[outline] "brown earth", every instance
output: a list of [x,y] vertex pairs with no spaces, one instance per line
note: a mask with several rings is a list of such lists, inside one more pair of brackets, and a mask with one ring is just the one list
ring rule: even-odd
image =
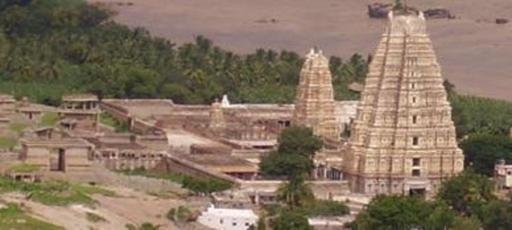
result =
[[[112,6],[118,13],[115,19],[130,26],[144,26],[154,35],[168,38],[177,43],[190,42],[197,35],[204,35],[222,47],[240,53],[250,52],[258,48],[286,49],[304,53],[311,47],[317,46],[323,49],[325,53],[348,58],[351,54],[358,52],[366,55],[373,52],[385,27],[386,20],[369,19],[366,10],[367,4],[374,1],[366,0],[218,0],[213,1],[199,0],[88,0],[92,2],[105,2]],[[505,18],[512,19],[512,0],[461,0],[457,1],[441,0],[409,0],[408,3],[422,10],[439,7],[448,8],[457,18],[452,20],[444,19],[433,19],[427,23],[440,62],[443,67],[444,77],[453,82],[461,92],[503,99],[512,101],[512,27],[512,23],[498,25],[494,23],[496,18]]]
[[[196,201],[186,200],[169,197],[158,197],[141,192],[121,187],[108,187],[108,189],[116,193],[116,197],[108,197],[100,195],[94,195],[93,198],[98,202],[92,205],[48,206],[43,204],[28,200],[22,194],[14,193],[2,194],[0,197],[3,201],[7,202],[20,204],[30,211],[27,213],[34,217],[62,227],[66,229],[80,230],[101,229],[125,229],[127,224],[138,226],[146,222],[154,224],[163,230],[207,230],[208,228],[194,222],[185,223],[177,225],[166,218],[166,213],[172,208],[176,208],[181,205],[186,206],[195,210],[199,207],[203,207],[207,204],[201,199]],[[87,220],[86,213],[93,213],[105,219],[105,221],[93,222]]]

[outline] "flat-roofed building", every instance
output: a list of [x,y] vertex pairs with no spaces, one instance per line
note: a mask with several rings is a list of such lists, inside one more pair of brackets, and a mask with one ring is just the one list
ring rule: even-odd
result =
[[19,158],[25,163],[38,166],[44,171],[55,171],[62,172],[87,170],[90,168],[92,161],[92,154],[93,146],[80,138],[74,138],[65,137],[61,138],[29,138],[21,140],[22,150]]

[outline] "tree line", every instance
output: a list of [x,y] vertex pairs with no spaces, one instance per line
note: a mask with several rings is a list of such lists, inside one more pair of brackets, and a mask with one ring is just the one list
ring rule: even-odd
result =
[[[95,5],[91,5],[82,0],[0,0],[0,82],[0,91],[20,97],[27,96],[34,101],[54,105],[58,105],[62,94],[73,92],[90,92],[102,97],[127,98],[168,98],[180,103],[210,103],[216,98],[227,93],[234,102],[261,102],[289,103],[293,100],[303,58],[295,52],[258,49],[254,53],[239,55],[216,46],[209,39],[198,35],[192,43],[177,45],[168,40],[151,36],[145,28],[130,29],[113,21],[109,10]],[[333,81],[338,99],[354,99],[359,96],[348,89],[348,84],[355,81],[362,82],[366,73],[366,60],[360,55],[355,54],[348,60],[344,61],[337,57],[331,57],[331,69],[334,74]]]

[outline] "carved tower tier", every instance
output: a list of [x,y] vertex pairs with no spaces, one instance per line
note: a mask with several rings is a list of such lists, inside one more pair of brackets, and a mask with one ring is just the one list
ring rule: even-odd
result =
[[336,141],[340,139],[340,127],[336,124],[335,113],[334,94],[333,90],[331,73],[329,69],[329,61],[322,53],[322,51],[316,51],[312,49],[307,55],[300,74],[300,82],[296,94],[295,105],[295,109],[293,117],[293,123],[299,125],[303,125],[313,129],[314,134],[330,140]]
[[441,181],[462,171],[464,158],[462,152],[457,145],[455,129],[451,116],[451,109],[443,83],[440,66],[437,61],[429,38],[426,31],[426,23],[423,14],[409,13],[395,16],[391,11],[389,17],[390,22],[379,44],[370,67],[358,107],[358,113],[352,128],[350,151],[344,158],[344,169],[346,178],[350,181],[353,190],[368,194],[391,193],[407,194],[422,193],[432,196],[437,190]]

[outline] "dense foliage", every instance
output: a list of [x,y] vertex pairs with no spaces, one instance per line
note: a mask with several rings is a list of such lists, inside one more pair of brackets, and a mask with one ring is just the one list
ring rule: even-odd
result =
[[[14,94],[18,97],[27,96],[40,102],[51,104],[58,104],[62,93],[88,91],[103,97],[136,98],[170,98],[177,102],[196,103],[209,103],[226,92],[234,102],[291,102],[293,97],[303,59],[294,52],[266,50],[260,49],[249,55],[238,55],[215,46],[206,38],[197,36],[194,43],[185,44],[178,47],[167,40],[153,37],[143,28],[130,29],[111,21],[109,11],[93,5],[88,5],[82,0],[0,0],[0,69],[1,91]],[[343,62],[338,58],[332,58],[333,81],[335,85],[337,98],[356,98],[358,94],[348,91],[347,84],[353,81],[362,81],[366,73],[366,61],[359,55],[354,55],[349,61]]]
[[500,135],[505,136],[509,132],[512,125],[512,103],[505,101],[491,99],[472,96],[464,96],[453,94],[450,95],[450,100],[453,110],[453,117],[459,137],[462,137],[466,135],[476,133],[483,134]]
[[307,216],[312,217],[323,217],[338,216],[342,216],[346,215],[350,213],[348,206],[344,203],[336,201],[326,200],[316,200],[313,202],[307,203],[303,209]]
[[213,192],[222,191],[229,189],[233,186],[232,183],[225,181],[217,179],[207,178],[198,178],[184,175],[182,181],[182,187],[188,189],[197,193],[208,194]]
[[309,184],[305,182],[313,168],[313,160],[316,152],[322,148],[323,142],[319,137],[315,136],[310,128],[299,126],[292,126],[282,131],[278,139],[278,146],[277,150],[262,158],[260,165],[260,170],[265,176],[269,176],[286,178],[288,181],[283,183],[279,188],[277,192],[277,199],[281,204],[266,207],[266,210],[272,218],[262,217],[261,223],[257,225],[262,228],[265,219],[271,219],[271,223],[272,229],[311,229],[308,223],[307,217],[319,217],[342,216],[349,213],[349,209],[344,203],[335,201],[319,200],[315,199],[313,192]]
[[303,177],[295,177],[286,183],[283,183],[279,188],[277,192],[277,196],[278,200],[284,202],[287,206],[291,208],[302,207],[307,203],[311,203],[314,199],[314,195],[311,189],[308,184],[304,183]]
[[483,204],[494,199],[493,191],[494,187],[493,183],[485,176],[477,174],[469,170],[468,170],[453,178],[444,182],[438,193],[438,198],[445,201],[455,210],[466,215],[474,214],[477,209]]
[[497,200],[492,200],[482,206],[480,210],[478,210],[478,217],[482,220],[482,224],[484,227],[484,229],[501,230],[512,229],[512,201],[508,200],[509,201]]
[[506,199],[500,199],[493,194],[493,183],[489,178],[473,172],[469,170],[444,182],[437,196],[432,200],[425,200],[417,197],[395,196],[378,196],[371,201],[366,210],[360,213],[352,224],[352,229],[465,229],[469,230],[476,229],[512,229],[512,202],[510,198]]
[[493,175],[495,165],[498,160],[503,159],[512,164],[512,139],[506,136],[499,136],[487,134],[475,134],[468,137],[468,138],[462,141],[460,145],[464,152],[465,156],[466,165],[472,167],[477,172],[489,176]]
[[272,229],[277,230],[288,230],[292,229],[297,230],[309,230],[313,228],[309,225],[307,217],[302,213],[300,211],[292,210],[282,210],[275,220],[272,223]]
[[352,229],[375,229],[446,229],[453,228],[456,222],[456,214],[445,204],[441,202],[436,202],[426,201],[417,197],[391,196],[378,196],[371,201],[366,210],[359,215],[353,224]]
[[505,199],[500,199],[494,195],[494,186],[492,182],[488,177],[480,175],[471,171],[465,171],[464,173],[445,182],[439,192],[437,199],[442,200],[447,203],[460,215],[469,217],[480,222],[483,229],[512,229],[512,197]]
[[322,140],[313,134],[313,132],[310,128],[299,126],[293,126],[283,130],[278,139],[278,147],[277,151],[272,152],[268,155],[262,158],[260,164],[260,170],[263,175],[272,176],[285,177],[289,179],[306,176],[314,169],[313,160],[315,153],[322,148],[323,144]]

